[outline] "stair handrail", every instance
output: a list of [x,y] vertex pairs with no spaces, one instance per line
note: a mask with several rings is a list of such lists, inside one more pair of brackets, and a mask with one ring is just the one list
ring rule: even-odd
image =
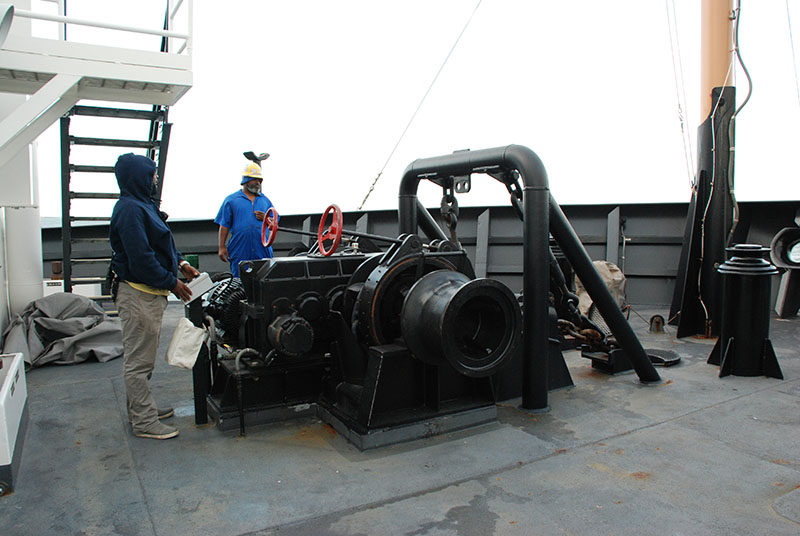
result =
[[193,0],[177,0],[174,7],[169,10],[169,28],[174,27],[174,21],[179,9],[187,3],[188,31],[184,32],[178,32],[171,29],[156,29],[137,27],[106,22],[95,21],[67,16],[36,12],[28,10],[15,9],[14,16],[24,18],[85,26],[142,34],[155,35],[175,39],[183,40],[183,44],[175,54],[182,54],[185,50],[190,56],[191,52]]

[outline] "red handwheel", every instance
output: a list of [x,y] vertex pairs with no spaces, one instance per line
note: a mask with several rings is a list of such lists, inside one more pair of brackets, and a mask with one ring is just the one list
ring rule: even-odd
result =
[[[278,227],[278,213],[274,207],[270,207],[265,213],[262,225],[261,236],[262,245],[265,247],[270,247],[273,243],[277,233]],[[266,230],[269,229],[269,239],[266,238]]]
[[[336,204],[331,204],[323,214],[319,224],[318,233],[318,246],[321,254],[326,257],[334,253],[340,242],[343,228],[343,218],[341,210]],[[325,222],[328,216],[332,211],[332,223],[325,231]],[[330,249],[326,249],[324,245],[324,240],[333,240]]]

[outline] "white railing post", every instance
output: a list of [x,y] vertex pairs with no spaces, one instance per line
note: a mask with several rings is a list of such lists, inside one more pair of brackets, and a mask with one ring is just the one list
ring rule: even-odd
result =
[[[167,26],[166,30],[172,31],[174,28],[174,14],[172,6],[173,4],[173,0],[168,0],[167,5],[167,11],[168,17]],[[171,38],[167,38],[167,51],[172,51],[173,43]]]
[[187,49],[187,53],[190,57],[192,53],[193,41],[193,0],[189,0],[188,11],[188,26],[187,31],[189,36],[186,41]]
[[[52,3],[56,4],[57,8],[57,15],[61,16],[65,16],[65,0],[41,0],[43,1]],[[66,23],[58,24],[58,40],[62,41],[66,40]]]

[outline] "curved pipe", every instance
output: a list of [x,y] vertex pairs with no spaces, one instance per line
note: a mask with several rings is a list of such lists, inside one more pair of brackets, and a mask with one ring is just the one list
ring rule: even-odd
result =
[[448,240],[448,238],[436,222],[430,213],[418,199],[416,200],[417,209],[418,225],[430,240],[440,239],[438,240]]
[[518,145],[510,145],[505,147],[459,152],[448,155],[416,160],[407,167],[401,181],[399,199],[399,234],[417,232],[417,191],[420,180],[441,177],[459,176],[502,170],[518,170],[523,181],[523,247],[524,251],[523,264],[524,277],[523,284],[523,363],[522,407],[528,409],[544,409],[548,407],[548,371],[549,281],[549,185],[546,171],[539,157],[528,148]]
[[216,335],[216,328],[214,319],[209,315],[204,315],[204,323],[208,324],[208,329],[206,333],[207,334],[207,338],[210,342],[217,343],[218,341]]
[[240,372],[240,360],[243,356],[248,355],[252,355],[257,357],[261,357],[261,353],[257,350],[252,348],[245,348],[238,351],[235,356],[235,369],[237,373]]

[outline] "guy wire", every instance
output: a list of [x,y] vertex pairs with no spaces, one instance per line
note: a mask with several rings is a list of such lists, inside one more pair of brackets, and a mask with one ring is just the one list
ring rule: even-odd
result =
[[469,25],[482,1],[478,0],[476,5],[461,31],[457,37],[451,48],[423,96],[394,146],[381,169],[373,181],[365,197],[362,201],[357,210],[361,210],[369,197],[397,149],[420,109],[444,68],[452,54]]

